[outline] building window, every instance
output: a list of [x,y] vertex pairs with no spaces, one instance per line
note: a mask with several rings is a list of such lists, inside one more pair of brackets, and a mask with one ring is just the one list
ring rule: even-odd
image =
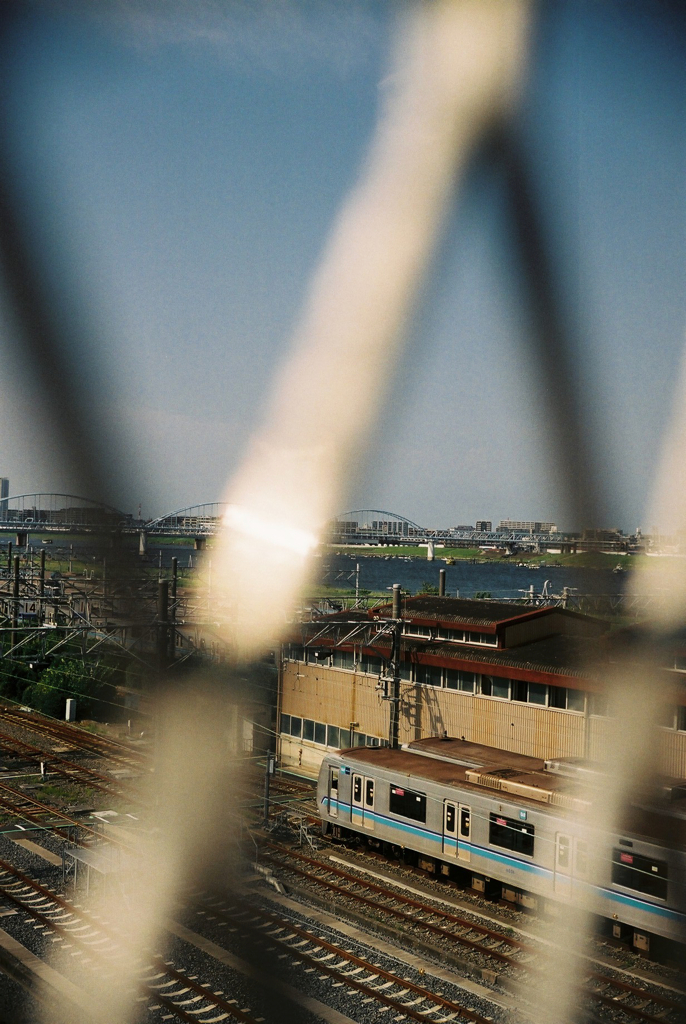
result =
[[525,681],[517,680],[512,680],[512,700],[516,701],[525,702],[527,701],[527,684]]
[[330,664],[331,656],[329,652],[321,649],[322,648],[307,648],[306,653],[306,659],[308,664],[327,666]]
[[426,822],[426,795],[391,784],[389,799],[389,812],[407,818],[424,823]]
[[499,815],[490,813],[489,844],[528,856],[533,856],[534,850],[534,838],[535,830],[533,825]]
[[681,706],[677,708],[677,729],[680,731],[686,731],[686,707]]
[[291,716],[290,721],[290,735],[294,737],[300,738],[302,733],[302,719],[298,717]]
[[405,681],[412,681],[412,663],[408,661],[401,661],[400,666],[400,678]]
[[314,742],[321,745],[326,745],[326,735],[327,729],[326,724],[315,722],[314,725]]
[[547,703],[548,689],[547,685],[538,683],[530,682],[528,685],[528,702],[534,704],[541,706],[546,706]]
[[340,748],[341,744],[340,734],[342,730],[337,727],[328,725],[326,730],[327,734],[326,739],[326,745],[329,747]]
[[585,691],[569,688],[567,688],[567,709],[570,710],[580,712],[584,712],[585,708]]
[[383,666],[382,658],[376,656],[363,654],[362,656],[361,669],[362,673],[377,675],[381,673]]
[[497,677],[485,676],[481,677],[480,691],[482,695],[497,697],[503,699],[509,699],[510,695],[510,680]]
[[440,687],[442,683],[442,671],[440,667],[424,664],[417,664],[415,667],[415,680],[424,685]]
[[308,741],[312,741],[314,738],[314,721],[310,720],[304,719],[302,723],[302,739]]
[[445,684],[448,689],[457,690],[464,692],[471,693],[475,693],[477,675],[475,673],[459,670],[447,669],[445,676]]
[[333,663],[334,667],[352,671],[355,666],[354,655],[354,651],[342,650],[334,650],[333,657]]
[[303,647],[299,645],[291,644],[289,648],[287,656],[292,660],[297,661],[304,661],[304,651]]
[[281,714],[280,719],[280,731],[286,734],[290,734],[291,728],[291,716],[286,714]]
[[659,899],[666,900],[667,896],[667,863],[634,853],[630,853],[623,850],[613,849],[612,882],[625,888],[644,893]]

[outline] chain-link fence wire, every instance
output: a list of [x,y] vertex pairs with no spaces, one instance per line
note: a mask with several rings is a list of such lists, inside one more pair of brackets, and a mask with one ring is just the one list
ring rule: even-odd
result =
[[[574,370],[576,344],[559,305],[559,289],[524,148],[510,117],[525,71],[532,8],[526,3],[482,1],[417,5],[401,29],[399,83],[380,119],[368,167],[337,221],[263,431],[224,498],[240,511],[223,540],[224,573],[234,614],[232,637],[248,658],[280,630],[285,608],[308,574],[308,557],[322,522],[334,512],[361,434],[371,422],[369,395],[398,351],[398,339],[437,240],[448,202],[458,195],[465,169],[476,154],[498,168],[506,183],[512,260],[517,265],[529,315],[526,356],[538,369],[559,489],[565,495],[570,519],[594,524],[606,498],[597,456],[604,439],[588,436]],[[81,492],[115,502],[119,482],[111,477],[108,442],[66,363],[69,341],[60,325],[75,319],[56,310],[41,252],[32,250],[13,173],[7,105],[12,83],[0,76],[0,246],[5,290],[24,357],[33,362],[46,418]],[[216,841],[224,832],[213,827],[222,814],[216,788],[221,777],[221,724],[230,713],[225,694],[196,683],[194,711],[188,716],[184,693],[165,694],[159,765],[176,785],[158,787],[156,805],[166,823],[175,822],[171,845],[148,848],[142,877],[151,879],[156,864],[174,862],[146,912],[132,926],[131,958],[159,933],[179,886],[194,875],[202,856],[190,833],[206,826]],[[618,828],[635,786],[657,772],[653,726],[666,696],[658,667],[664,659],[666,625],[683,621],[683,606],[672,604],[669,617],[644,631],[640,647],[618,661],[606,681],[616,705],[615,729],[607,757],[613,768],[603,799],[575,827],[600,854],[599,832]],[[589,924],[581,905],[562,922],[536,1001],[539,1019],[559,1022],[575,1018],[583,939]],[[323,412],[332,407],[342,348],[347,339],[358,357],[359,401],[322,441]],[[275,542],[269,584],[241,563],[247,545],[275,516],[285,528]],[[0,47],[27,13],[26,4],[6,3],[0,10]],[[122,984],[108,1007],[109,1019],[125,1020],[129,1011]],[[208,873],[222,869],[221,843],[213,842]],[[298,1011],[281,1003],[277,1019],[297,1019]],[[316,375],[316,401],[307,392],[312,369]],[[284,573],[282,582],[274,586],[275,561]],[[317,445],[312,444],[311,422],[317,422]],[[200,824],[194,815],[200,804],[206,809]],[[253,950],[255,970],[265,969]],[[297,479],[297,502],[289,482]]]

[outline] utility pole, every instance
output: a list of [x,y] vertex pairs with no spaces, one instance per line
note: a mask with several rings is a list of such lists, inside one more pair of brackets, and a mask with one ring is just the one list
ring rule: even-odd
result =
[[403,624],[401,614],[401,584],[393,584],[392,609],[392,617],[394,621],[391,662],[392,678],[392,693],[390,701],[390,718],[389,741],[391,749],[398,749],[399,745],[400,686],[401,679],[400,674],[402,634]]
[[164,580],[158,580],[157,632],[157,649],[158,671],[161,677],[167,667],[168,651],[168,581]]
[[13,650],[17,641],[17,636],[16,631],[18,627],[19,611],[19,595],[20,573],[20,556],[15,554],[14,559],[13,598],[12,607],[12,625],[11,642],[10,646]]
[[274,753],[269,751],[266,757],[264,787],[263,826],[266,828],[269,822],[270,788],[270,781],[271,777],[275,772],[275,765],[276,761]]
[[176,611],[177,593],[178,571],[178,558],[174,556],[171,561],[172,568],[170,618],[169,658],[170,662],[174,660],[175,655],[176,637]]
[[39,603],[40,613],[39,618],[42,626],[45,622],[45,563],[46,557],[45,548],[42,548],[40,555],[40,567],[39,590]]

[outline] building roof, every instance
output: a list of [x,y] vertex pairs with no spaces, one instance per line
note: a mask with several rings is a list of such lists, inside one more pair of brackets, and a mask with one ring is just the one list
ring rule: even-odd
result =
[[604,644],[597,638],[563,635],[554,635],[512,648],[500,650],[478,647],[459,647],[446,644],[431,644],[422,649],[424,654],[455,660],[470,660],[489,665],[587,678],[593,675],[593,668],[607,657]]
[[[607,651],[602,638],[565,635],[558,634],[524,644],[514,648],[500,650],[479,645],[454,644],[440,641],[423,641],[419,638],[403,637],[403,657],[412,659],[413,654],[421,655],[421,662],[437,663],[455,662],[455,667],[478,672],[483,665],[517,670],[519,677],[525,678],[527,672],[551,674],[588,680],[592,679],[602,663],[607,661]],[[374,642],[370,650],[389,658],[391,651],[389,641],[384,637]]]
[[[402,613],[403,618],[432,620],[447,623],[491,627],[501,624],[539,617],[555,613],[574,617],[589,618],[578,613],[553,606],[536,607],[529,605],[495,601],[419,595],[419,596],[403,598]],[[374,609],[374,615],[381,617],[389,617],[392,613],[392,605],[388,603]]]

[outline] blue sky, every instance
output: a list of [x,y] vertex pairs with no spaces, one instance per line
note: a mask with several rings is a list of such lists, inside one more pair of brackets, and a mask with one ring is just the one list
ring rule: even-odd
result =
[[[47,256],[55,295],[71,294],[85,330],[71,353],[76,378],[92,399],[93,412],[105,422],[121,506],[150,515],[218,498],[260,418],[274,368],[283,360],[310,280],[339,206],[356,182],[372,135],[398,4],[375,2],[180,2],[60,3],[30,4],[11,37],[13,154],[33,234]],[[538,26],[520,122],[555,263],[560,300],[578,343],[575,368],[583,387],[586,419],[596,426],[596,454],[609,490],[602,525],[650,528],[643,518],[683,346],[686,317],[686,168],[684,36],[676,5],[558,2]],[[505,242],[502,189],[497,174],[472,174],[444,234],[397,372],[392,398],[360,456],[346,506],[395,510],[422,524],[446,526],[482,518],[549,518],[573,528],[554,485],[539,382],[526,348],[527,317],[517,286],[517,261]],[[46,435],[28,368],[8,344],[0,378],[7,399],[0,411],[1,473],[10,476],[12,492],[71,489]],[[0,326],[9,341],[17,333],[6,311]]]

